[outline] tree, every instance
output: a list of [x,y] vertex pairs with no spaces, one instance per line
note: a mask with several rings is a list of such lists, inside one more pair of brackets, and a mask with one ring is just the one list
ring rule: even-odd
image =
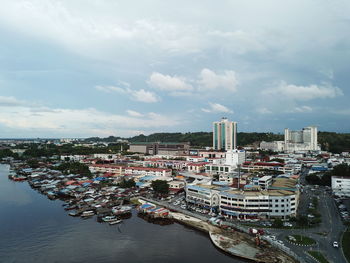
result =
[[281,219],[278,218],[274,220],[272,226],[276,228],[281,228],[283,225],[283,223]]
[[151,186],[153,188],[154,192],[158,193],[159,194],[168,194],[169,192],[169,185],[166,181],[160,180],[154,180],[156,181],[152,181]]
[[78,174],[84,176],[88,176],[86,177],[92,178],[92,175],[88,167],[84,164],[77,162],[66,162],[68,163],[63,163],[56,167],[52,167],[53,169],[62,171],[62,173],[67,174],[71,173],[74,174]]
[[121,182],[119,184],[120,187],[123,188],[131,188],[135,186],[136,184],[134,180],[132,179],[126,180],[123,178]]
[[297,216],[296,221],[298,226],[308,226],[309,223],[308,218],[308,217],[303,215],[298,217]]

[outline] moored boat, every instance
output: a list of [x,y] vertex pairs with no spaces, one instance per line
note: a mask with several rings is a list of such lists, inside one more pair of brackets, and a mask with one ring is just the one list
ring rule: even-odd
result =
[[95,214],[94,211],[90,210],[86,211],[84,211],[81,215],[81,217],[90,217],[94,215]]
[[106,222],[110,222],[118,220],[119,219],[115,216],[106,216],[102,218],[102,221]]
[[123,221],[120,219],[115,219],[117,220],[110,221],[109,224],[112,225],[121,223]]

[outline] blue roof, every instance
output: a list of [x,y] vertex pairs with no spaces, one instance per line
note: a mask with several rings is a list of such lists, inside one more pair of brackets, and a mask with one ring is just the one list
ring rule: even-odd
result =
[[155,176],[145,176],[143,177],[142,177],[138,180],[143,181],[149,181],[155,178]]
[[143,209],[151,207],[153,207],[155,206],[147,203],[144,204],[140,206],[142,209]]

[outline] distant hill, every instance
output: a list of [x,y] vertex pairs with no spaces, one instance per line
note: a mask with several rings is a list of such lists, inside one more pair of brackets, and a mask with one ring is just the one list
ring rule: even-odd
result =
[[[85,139],[85,141],[106,142],[117,142],[118,139],[126,139],[130,142],[157,142],[155,141],[164,142],[190,142],[191,146],[196,146],[203,147],[212,145],[212,132],[189,132],[187,133],[156,133],[148,135],[140,135],[128,138],[124,138],[112,136],[105,138],[93,137]],[[318,132],[318,141],[321,145],[322,150],[326,150],[335,153],[339,153],[345,151],[350,151],[350,133],[321,132]],[[249,132],[239,132],[237,135],[237,140],[238,146],[244,146],[256,143],[260,143],[262,141],[267,141],[284,140],[284,135],[282,134]]]
[[[164,142],[189,142],[193,146],[199,146],[203,147],[212,145],[212,141],[213,133],[211,132],[190,132],[186,133],[155,133],[147,136],[143,135],[132,137],[128,139],[131,142],[153,142],[157,141]],[[249,144],[258,143],[263,140],[266,141],[283,140],[283,135],[270,133],[249,133],[239,132],[237,135],[238,146],[244,146]]]

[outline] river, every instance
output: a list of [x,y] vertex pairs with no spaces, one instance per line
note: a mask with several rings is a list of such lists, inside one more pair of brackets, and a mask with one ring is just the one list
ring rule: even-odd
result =
[[149,223],[140,218],[134,213],[130,219],[124,220],[122,224],[113,226],[96,222],[96,218],[87,219],[75,218],[69,216],[62,206],[63,202],[58,200],[52,201],[30,188],[27,182],[13,182],[7,178],[9,166],[0,165],[0,263],[49,263],[53,262],[76,263],[80,262],[89,263],[141,263],[145,262],[160,263],[197,263],[211,263],[224,262],[236,263],[244,261],[223,254],[213,246],[207,235],[175,223],[171,225],[162,226]]

